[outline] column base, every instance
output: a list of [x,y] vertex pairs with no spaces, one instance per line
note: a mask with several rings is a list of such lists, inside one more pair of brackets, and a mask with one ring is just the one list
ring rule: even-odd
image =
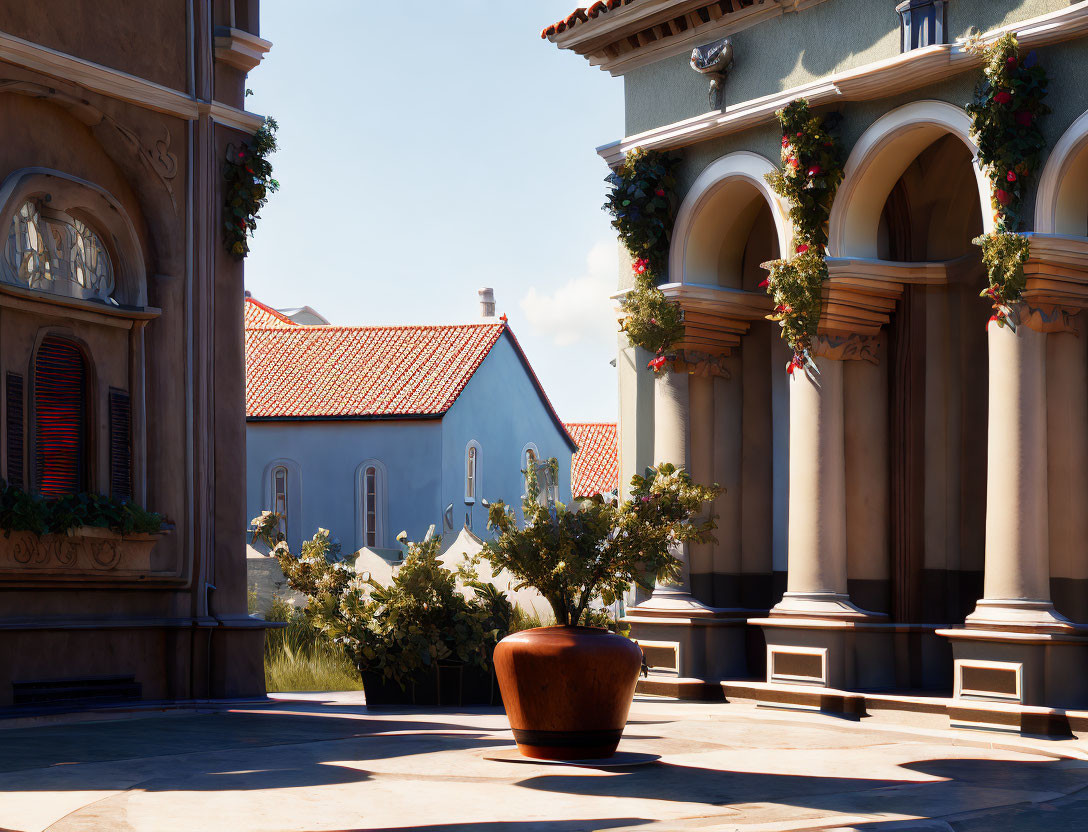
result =
[[782,599],[770,612],[771,618],[784,617],[796,617],[810,619],[855,620],[879,621],[888,618],[885,614],[866,611],[861,609],[852,603],[848,595],[828,592],[788,592],[783,593]]
[[749,661],[747,620],[751,616],[765,614],[761,611],[709,607],[684,591],[666,587],[656,589],[652,597],[645,602],[629,609],[622,622],[631,627],[631,638],[642,646],[648,665],[656,671],[675,675],[681,678],[707,680],[747,678],[749,674]]
[[850,618],[802,618],[798,613],[779,615],[776,608],[768,618],[749,620],[751,624],[762,627],[766,641],[767,659],[766,681],[770,684],[791,684],[844,689],[891,689],[896,687],[895,626],[887,624],[884,617],[854,613]]
[[937,634],[951,640],[954,660],[954,696],[956,700],[999,702],[1020,705],[1078,709],[1088,707],[1088,634],[1071,627],[1069,632],[1028,632],[1005,629],[984,630],[973,628],[937,630]]
[[982,599],[977,602],[975,611],[966,618],[965,625],[968,629],[1014,631],[1012,632],[1071,634],[1077,632],[1077,626],[1056,611],[1052,602],[1048,600]]

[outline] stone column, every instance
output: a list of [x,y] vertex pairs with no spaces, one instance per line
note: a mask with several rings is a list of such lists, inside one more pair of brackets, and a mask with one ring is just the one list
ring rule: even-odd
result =
[[[670,368],[656,376],[655,383],[654,464],[668,463],[690,470],[690,394],[689,373]],[[687,544],[681,544],[674,549],[673,554],[681,563],[680,574],[675,584],[659,583],[650,602],[665,598],[698,604],[690,595],[690,575],[689,548]]]
[[787,590],[782,600],[771,612],[772,616],[792,615],[819,618],[855,618],[867,615],[850,603],[847,587],[847,557],[843,361],[824,356],[813,357],[818,373],[797,369],[790,378],[790,455],[789,470],[790,494],[788,568]]
[[[743,434],[742,417],[742,377],[734,374],[728,378],[723,376],[713,379],[715,416],[713,443],[713,481],[724,489],[715,501],[714,509],[717,516],[716,543],[713,548],[714,605],[718,607],[743,607],[740,582],[742,569],[742,503],[745,491],[742,482],[742,459],[743,447],[748,438]],[[735,372],[739,363],[736,359],[730,359]],[[741,356],[748,354],[746,346]]]
[[[1047,334],[1048,440],[1048,478],[1051,587],[1056,608],[1065,616],[1078,623],[1088,623],[1088,509],[1088,363],[1088,352],[1083,335],[1074,328]],[[1070,319],[1070,323],[1079,323],[1079,317]]]
[[[688,471],[696,483],[705,484],[716,482],[714,467],[714,429],[717,416],[715,408],[714,379],[708,374],[694,374],[688,376],[690,396],[689,423],[690,427]],[[691,543],[689,550],[690,592],[708,606],[714,603],[714,578],[713,543]]]
[[988,328],[989,360],[988,458],[984,597],[966,621],[968,628],[1025,630],[1037,632],[1064,631],[1072,625],[1056,613],[1050,597],[1047,444],[1046,335],[1031,318],[1036,311],[1024,305],[1020,309],[1017,329],[990,324]]

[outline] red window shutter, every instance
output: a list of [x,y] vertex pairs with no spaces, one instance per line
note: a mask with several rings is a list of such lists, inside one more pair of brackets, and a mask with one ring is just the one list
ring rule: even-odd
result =
[[24,473],[24,441],[25,433],[24,410],[24,379],[21,374],[7,373],[5,390],[7,457],[7,484],[25,490]]
[[45,497],[56,497],[80,492],[84,488],[86,465],[86,409],[87,375],[82,353],[73,343],[57,338],[46,338],[40,346],[34,368],[34,406],[35,450],[38,491]]
[[109,393],[110,461],[110,493],[115,499],[129,500],[132,496],[131,431],[131,404],[129,392],[112,388]]

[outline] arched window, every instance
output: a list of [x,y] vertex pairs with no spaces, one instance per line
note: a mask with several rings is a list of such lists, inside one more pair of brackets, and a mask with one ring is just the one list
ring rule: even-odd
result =
[[465,478],[465,503],[474,503],[479,487],[479,476],[478,478],[480,444],[474,440],[469,442],[466,451]]
[[286,466],[280,465],[273,468],[272,473],[271,491],[272,495],[272,511],[280,516],[279,533],[282,539],[286,540],[288,533],[289,505],[289,474]]
[[386,470],[381,461],[374,459],[367,459],[356,470],[356,550],[366,547],[378,549],[386,548],[390,545],[386,535]]
[[377,529],[378,508],[377,504],[378,496],[377,470],[372,466],[365,469],[364,480],[364,504],[363,508],[364,522],[364,534],[365,542],[368,547],[374,547],[378,546]]
[[528,492],[528,485],[529,473],[534,470],[539,463],[540,455],[539,450],[535,443],[529,442],[523,447],[521,455],[521,465],[519,470],[523,473],[526,485],[526,496]]
[[45,497],[56,497],[78,493],[86,489],[88,478],[88,433],[87,429],[88,393],[88,373],[83,353],[76,344],[66,339],[49,336],[42,341],[35,358],[33,374],[33,402],[35,466],[38,491]]
[[102,239],[84,222],[63,212],[49,209],[32,199],[25,202],[13,216],[3,260],[3,277],[6,282],[32,289],[74,298],[93,299],[114,303],[112,296],[115,284],[113,266]]

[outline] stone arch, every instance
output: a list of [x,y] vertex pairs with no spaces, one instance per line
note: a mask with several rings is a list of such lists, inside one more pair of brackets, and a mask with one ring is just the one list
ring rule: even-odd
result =
[[29,198],[47,198],[50,206],[82,219],[95,229],[106,244],[113,263],[116,284],[115,297],[120,304],[142,308],[147,305],[147,273],[143,250],[133,222],[119,201],[102,187],[64,172],[47,168],[29,167],[12,172],[0,186],[0,227],[6,235],[14,215]]
[[[723,260],[739,260],[743,255],[748,232],[763,206],[769,208],[774,227],[779,256],[788,256],[793,232],[787,208],[766,182],[765,176],[778,170],[768,159],[756,153],[742,151],[729,154],[715,161],[702,172],[689,190],[679,209],[673,232],[669,264],[670,283],[715,283]],[[730,233],[735,229],[744,229],[744,235]]]
[[1088,111],[1076,119],[1063,134],[1049,155],[1040,177],[1036,200],[1034,229],[1036,233],[1088,237],[1088,189],[1083,185],[1088,179]]
[[943,136],[951,134],[963,142],[970,152],[982,213],[984,232],[993,231],[994,223],[990,202],[990,183],[977,161],[977,148],[970,136],[970,119],[966,111],[947,102],[924,99],[895,109],[876,120],[858,139],[847,161],[844,180],[836,196],[830,217],[828,254],[832,257],[878,258],[879,222],[883,208],[893,188],[910,165],[927,147]]

